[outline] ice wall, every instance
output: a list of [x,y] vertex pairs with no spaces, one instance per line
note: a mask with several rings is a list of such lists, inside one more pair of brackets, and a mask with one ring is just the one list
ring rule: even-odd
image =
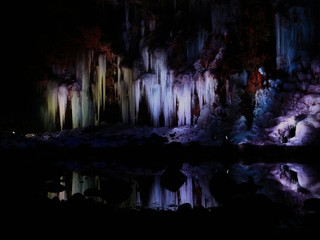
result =
[[275,15],[276,46],[277,62],[277,67],[287,71],[291,74],[302,69],[295,69],[302,66],[307,62],[309,62],[311,57],[312,51],[310,53],[310,47],[314,46],[318,33],[318,29],[314,29],[319,25],[314,23],[315,20],[313,16],[310,11],[313,10],[308,7],[300,6],[293,6],[287,9],[286,14],[278,12]]
[[[201,111],[206,108],[206,115],[210,113],[212,106],[219,101],[218,90],[218,81],[215,76],[206,69],[217,67],[212,65],[203,64],[200,69],[193,69],[186,71],[176,68],[185,68],[193,65],[194,61],[201,60],[201,56],[205,53],[206,41],[211,33],[205,24],[211,17],[212,34],[222,36],[228,31],[225,27],[226,22],[232,22],[236,18],[237,8],[236,0],[225,3],[218,1],[198,1],[190,0],[186,2],[176,1],[171,2],[163,1],[158,2],[159,12],[144,12],[131,1],[126,0],[117,11],[121,11],[120,24],[120,49],[124,51],[119,54],[114,54],[116,61],[111,64],[105,55],[96,50],[89,50],[79,53],[74,63],[70,63],[68,71],[74,73],[75,81],[63,83],[63,77],[67,72],[63,69],[58,67],[54,71],[59,80],[48,79],[54,83],[49,85],[46,91],[48,106],[43,108],[44,121],[55,127],[62,129],[66,127],[66,119],[73,119],[67,126],[73,128],[97,125],[102,121],[101,117],[106,111],[107,88],[107,71],[106,66],[113,65],[114,74],[108,78],[114,77],[115,100],[119,103],[122,122],[135,125],[138,121],[142,111],[141,106],[147,106],[143,111],[154,127],[164,126],[169,127],[195,124],[196,119]],[[165,21],[179,18],[172,26],[162,27]],[[222,52],[215,57],[214,63],[222,58]],[[179,61],[178,66],[171,66],[175,60]],[[215,51],[206,49],[208,54],[215,54]],[[164,16],[161,15],[165,10],[169,10]],[[174,54],[181,54],[177,60]],[[67,118],[67,114],[71,114],[73,117]],[[184,30],[189,35],[183,35]],[[113,6],[118,6],[115,1]],[[211,58],[215,56],[206,56]]]
[[106,103],[106,55],[100,54],[95,58],[93,50],[79,54],[75,62],[75,78],[73,82],[66,80],[67,70],[59,67],[53,67],[53,77],[40,86],[40,93],[44,101],[41,112],[43,124],[46,130],[54,130],[59,127],[61,131],[65,126],[66,116],[68,112],[68,107],[71,108],[72,120],[70,124],[72,128],[89,126],[99,124],[101,111],[105,111]]
[[218,82],[214,75],[207,70],[201,78],[190,73],[175,75],[174,71],[168,68],[166,52],[161,50],[157,50],[149,57],[143,58],[145,68],[151,71],[142,75],[138,79],[134,79],[132,75],[133,70],[127,67],[119,67],[120,76],[115,86],[119,103],[121,107],[122,122],[134,124],[138,121],[139,108],[142,98],[146,101],[150,117],[154,127],[160,127],[160,117],[163,116],[164,122],[164,126],[170,127],[174,125],[180,126],[193,124],[192,119],[192,113],[196,105],[195,100],[198,96],[200,100],[200,111],[206,105],[210,107],[217,101],[218,97],[216,93]]

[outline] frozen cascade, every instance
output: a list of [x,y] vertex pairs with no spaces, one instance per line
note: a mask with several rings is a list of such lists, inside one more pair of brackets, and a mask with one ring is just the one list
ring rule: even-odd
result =
[[308,9],[301,7],[291,7],[288,11],[288,16],[283,16],[279,13],[275,14],[276,41],[277,67],[281,69],[288,70],[291,74],[294,70],[295,64],[292,64],[299,59],[305,60],[310,56],[306,56],[307,49],[303,49],[311,45],[315,38],[315,32],[318,30],[312,29],[313,24],[309,24],[313,21],[307,17],[308,13]]
[[192,98],[193,88],[193,82],[188,75],[183,75],[182,78],[181,83],[180,81],[179,85],[175,85],[175,87],[174,91],[177,99],[178,109],[177,115],[178,117],[178,126],[187,125],[191,125],[191,107],[192,101],[191,103]]
[[98,58],[98,65],[96,68],[97,73],[96,76],[95,82],[92,84],[93,100],[95,107],[96,112],[95,113],[95,125],[99,124],[101,107],[103,111],[105,110],[106,94],[106,56],[101,54]]
[[45,88],[43,91],[47,99],[46,105],[42,111],[43,120],[44,126],[45,124],[46,129],[50,130],[55,128],[55,123],[58,105],[58,90],[57,92],[58,87],[57,83],[51,81],[47,81]]
[[126,67],[120,67],[120,60],[118,60],[118,81],[115,86],[121,108],[123,122],[134,124],[138,121],[139,105],[142,98],[144,95],[147,104],[150,117],[154,127],[160,127],[160,117],[162,113],[164,122],[164,126],[168,127],[173,126],[174,122],[179,126],[192,124],[192,111],[195,107],[195,100],[197,94],[200,101],[200,109],[202,110],[205,104],[210,108],[217,100],[215,93],[217,88],[218,82],[214,75],[207,71],[202,75],[195,77],[190,74],[186,74],[174,76],[174,71],[167,68],[167,57],[165,51],[158,49],[153,52],[151,59],[150,56],[143,60],[146,68],[150,68],[150,71],[142,75],[137,80],[133,73],[136,70]]
[[196,81],[196,89],[198,94],[200,110],[202,110],[204,106],[204,105],[208,105],[210,107],[217,101],[215,93],[217,89],[218,84],[218,80],[214,77],[215,76],[209,72],[211,71],[206,71],[203,76],[199,76],[197,80]]
[[[59,124],[61,131],[64,127],[69,96],[70,95],[72,118],[72,127],[75,128],[81,126],[89,126],[92,122],[92,101],[90,95],[90,68],[92,56],[92,52],[80,55],[76,62],[76,83],[73,83],[70,87],[71,92],[69,94],[69,86],[66,84],[59,84],[53,80],[44,81],[46,85],[42,93],[46,98],[48,112],[42,112],[43,117],[44,127],[49,130],[54,130],[57,126],[57,114],[59,110]],[[63,75],[65,71],[57,66],[53,70],[57,76]],[[97,96],[97,93],[93,94]]]
[[[118,207],[123,208],[131,207],[132,208],[147,207],[152,209],[165,210],[177,210],[178,206],[188,202],[192,207],[196,206],[211,207],[216,206],[216,202],[210,193],[208,188],[209,184],[208,182],[202,182],[208,180],[208,176],[204,175],[199,178],[189,173],[187,179],[181,187],[175,193],[161,186],[161,176],[163,171],[157,173],[153,176],[153,180],[149,194],[148,202],[142,202],[141,198],[141,194],[138,182],[134,181],[132,184],[132,191],[130,196],[123,202],[119,203]],[[85,194],[86,189],[95,189],[100,190],[100,177],[93,175],[83,175],[80,171],[74,170],[72,173],[71,190],[69,194],[73,195],[76,193]],[[64,191],[64,199],[67,199],[68,193]],[[198,190],[200,186],[200,193]],[[99,201],[102,199],[96,199]]]
[[76,80],[81,83],[81,90],[80,94],[81,102],[81,118],[82,120],[81,125],[82,127],[89,126],[92,122],[92,117],[91,108],[92,104],[90,96],[89,87],[90,89],[90,69],[92,58],[92,52],[88,52],[90,53],[83,53],[79,59],[77,59],[76,70]]
[[60,126],[61,130],[63,129],[65,121],[66,110],[67,108],[68,92],[67,85],[63,84],[58,88],[58,102],[59,108]]
[[[160,116],[163,116],[164,126],[170,127],[176,124],[179,126],[192,124],[192,112],[195,107],[194,99],[198,96],[201,111],[206,104],[211,107],[216,100],[215,94],[218,83],[213,74],[208,71],[201,75],[195,77],[191,74],[186,74],[175,76],[174,71],[167,68],[167,57],[165,51],[158,49],[149,56],[146,65],[150,67],[150,72],[140,75],[138,64],[133,65],[133,69],[125,66],[120,66],[121,58],[117,58],[117,81],[114,86],[117,98],[121,108],[122,118],[122,122],[134,124],[138,122],[139,110],[139,106],[143,96],[146,101],[153,126],[160,127]],[[92,68],[94,61],[93,50],[80,55],[76,60],[76,81],[70,85],[62,84],[58,85],[55,81],[48,81],[42,91],[46,94],[47,105],[42,107],[42,111],[43,119],[47,129],[54,129],[57,125],[56,120],[58,117],[61,131],[64,128],[68,101],[70,101],[72,120],[72,128],[83,127],[100,124],[100,119],[101,111],[105,111],[106,97],[106,57],[100,54],[97,59],[98,65]]]
[[132,208],[142,207],[142,205],[140,195],[138,184],[139,183],[135,182],[132,185],[132,193],[129,199],[128,200],[123,202],[123,203],[119,206],[125,208],[128,204],[130,208]]
[[134,123],[136,111],[135,106],[136,101],[135,92],[134,93],[135,88],[133,84],[133,80],[132,71],[131,69],[126,67],[121,67],[119,73],[120,71],[120,77],[118,77],[118,80],[116,90],[121,107],[122,119],[123,123],[130,123],[130,122]]
[[[72,120],[72,128],[83,127],[99,124],[100,116],[101,111],[105,110],[106,98],[106,58],[103,54],[98,56],[98,64],[93,71],[91,71],[93,62],[93,50],[79,55],[76,60],[76,81],[69,86],[65,83],[61,84],[56,83],[55,80],[47,80],[45,88],[41,89],[41,94],[44,94],[47,104],[42,111],[45,128],[53,131],[57,125],[56,120],[58,116],[61,131],[64,128],[68,103],[70,101]],[[54,73],[59,77],[64,77],[65,71],[58,67],[54,67]]]
[[149,74],[144,78],[142,80],[142,89],[144,89],[148,103],[149,110],[152,118],[153,126],[158,127],[159,127],[159,121],[161,110],[161,88],[158,82],[157,76],[153,74]]
[[164,126],[169,127],[173,125],[173,120],[176,110],[177,101],[172,87],[171,87],[174,83],[174,74],[172,70],[171,70],[167,76],[167,78],[161,78],[162,101],[162,107],[164,118]]
[[135,108],[135,104],[134,104],[136,99],[135,96],[135,91],[134,93],[135,88],[133,82],[133,74],[132,70],[128,68],[124,68],[123,70],[124,74],[124,81],[125,83],[128,87],[127,92],[128,90],[128,96],[129,114],[129,118],[132,123],[135,123],[135,119],[136,119],[135,115],[136,111]]
[[139,105],[141,99],[142,93],[141,94],[141,89],[140,84],[141,86],[141,80],[139,79],[137,80],[136,80],[134,85],[135,101],[135,121],[139,120],[138,119]]

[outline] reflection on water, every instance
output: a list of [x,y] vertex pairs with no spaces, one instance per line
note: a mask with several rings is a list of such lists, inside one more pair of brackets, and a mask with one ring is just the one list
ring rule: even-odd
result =
[[[165,184],[163,176],[166,170],[153,171],[146,169],[132,169],[122,166],[94,169],[71,169],[60,177],[61,184],[65,186],[65,190],[55,193],[47,192],[49,198],[57,197],[61,200],[66,200],[76,193],[80,193],[89,198],[108,205],[120,208],[148,208],[160,210],[177,210],[179,206],[186,203],[194,207],[210,208],[237,202],[245,202],[249,203],[252,199],[263,195],[273,202],[278,202],[300,207],[303,206],[303,200],[310,198],[320,198],[320,172],[318,166],[294,163],[256,163],[247,165],[236,163],[227,166],[216,162],[205,162],[195,166],[185,163],[177,171],[170,175],[170,182]],[[177,191],[172,191],[172,187],[176,187]],[[181,175],[185,176],[181,182]]]

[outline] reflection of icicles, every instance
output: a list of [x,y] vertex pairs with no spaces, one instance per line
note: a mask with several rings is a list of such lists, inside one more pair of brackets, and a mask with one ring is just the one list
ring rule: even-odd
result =
[[168,190],[161,187],[160,180],[160,175],[155,175],[149,200],[149,207],[155,209],[159,209],[168,210],[168,209],[172,210],[176,210],[176,209],[178,205],[178,197],[177,192],[172,192]]
[[120,203],[119,207],[122,208],[128,208],[126,207],[133,208],[138,208],[142,207],[141,204],[140,194],[138,184],[137,182],[134,182],[131,187],[132,189],[132,191],[130,197],[124,201]]
[[82,181],[80,173],[74,171],[72,174],[72,186],[71,195],[75,194],[76,193],[83,193],[84,190],[83,190],[81,182]]
[[178,204],[190,203],[193,208],[193,190],[192,181],[192,177],[188,177],[186,182],[183,184],[179,190],[180,194],[180,203]]
[[168,190],[164,189],[164,204],[163,208],[165,209],[176,210],[176,209],[178,205],[178,201],[177,192],[172,192]]
[[155,175],[154,181],[152,187],[152,189],[149,200],[149,207],[155,209],[161,209],[163,205],[162,196],[162,189],[160,185],[160,175]]
[[130,202],[130,207],[141,207],[141,203],[140,192],[138,190],[138,184],[139,183],[135,182],[132,187],[133,190],[131,195]]
[[60,126],[61,130],[63,129],[65,121],[65,118],[67,106],[68,90],[66,85],[64,84],[60,86],[58,90],[58,100],[59,110],[60,122]]
[[[66,190],[63,191],[58,193],[58,197],[60,201],[61,200],[66,201],[67,199],[67,194]],[[60,177],[61,185],[64,186],[65,186],[65,180],[63,176]]]
[[80,173],[76,171],[73,171],[72,174],[72,185],[71,194],[79,193],[84,194],[84,193],[87,189],[96,188],[97,186],[97,184],[96,177],[83,175]]

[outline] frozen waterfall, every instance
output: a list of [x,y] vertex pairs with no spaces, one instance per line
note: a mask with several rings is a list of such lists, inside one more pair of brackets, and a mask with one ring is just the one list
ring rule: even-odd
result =
[[168,68],[166,52],[158,49],[151,54],[146,49],[142,49],[142,57],[145,69],[151,70],[144,74],[139,79],[134,79],[132,72],[136,70],[125,67],[119,67],[118,72],[120,75],[115,86],[121,108],[122,118],[123,122],[133,124],[137,123],[141,99],[145,99],[150,117],[154,127],[160,127],[160,117],[163,116],[163,125],[167,127],[175,125],[181,126],[193,124],[192,119],[192,113],[196,105],[195,100],[197,96],[200,100],[200,111],[206,105],[210,107],[215,103],[217,99],[216,92],[218,81],[210,72],[205,72],[204,76],[200,77],[196,77],[191,74],[180,74],[176,76],[174,71]]

